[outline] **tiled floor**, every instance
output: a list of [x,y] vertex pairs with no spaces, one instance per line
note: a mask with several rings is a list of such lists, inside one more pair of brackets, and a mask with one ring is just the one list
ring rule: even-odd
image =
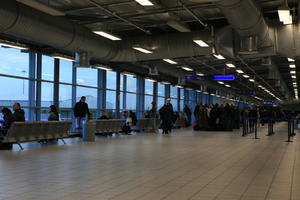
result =
[[7,200],[52,200],[56,199],[73,200],[161,200],[235,200],[239,199],[248,200],[300,200],[300,164],[299,143],[295,137],[293,143],[286,143],[286,125],[282,123],[275,126],[276,134],[270,137],[265,136],[266,130],[262,128],[259,133],[261,139],[255,141],[252,136],[240,137],[240,131],[230,132],[194,132],[190,130],[178,130],[167,136],[152,134],[142,134],[135,136],[130,136],[110,138],[100,138],[94,143],[83,143],[76,141],[68,141],[68,145],[56,145],[30,148],[23,151],[0,151],[0,199]]

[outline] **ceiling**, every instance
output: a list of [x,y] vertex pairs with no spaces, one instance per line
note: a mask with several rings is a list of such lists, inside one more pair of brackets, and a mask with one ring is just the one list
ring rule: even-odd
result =
[[[156,35],[180,32],[170,25],[170,23],[178,24],[186,30],[192,32],[206,29],[210,30],[229,25],[223,14],[214,1],[204,0],[151,0],[154,6],[145,7],[132,0],[35,0],[62,12],[62,17],[71,20],[92,30],[102,30],[110,32],[123,38],[151,35]],[[240,56],[223,60],[219,60],[211,55],[204,55],[202,56],[196,56],[173,58],[179,65],[171,65],[161,60],[154,60],[141,62],[111,63],[107,63],[117,70],[125,70],[143,74],[146,73],[144,66],[157,67],[160,69],[166,69],[160,72],[160,76],[152,77],[159,80],[163,80],[167,79],[173,83],[177,81],[176,76],[182,76],[182,74],[193,74],[197,71],[209,75],[216,75],[225,74],[236,75],[237,79],[229,83],[232,90],[256,90],[259,97],[265,100],[274,100],[274,98],[265,92],[256,87],[261,84],[275,95],[281,99],[285,99],[284,93],[280,92],[276,86],[278,82],[269,79],[269,72],[268,67],[261,65],[262,61],[261,56]],[[263,15],[266,20],[278,20],[277,8],[285,3],[283,0],[256,0],[257,7],[262,11]],[[289,91],[293,95],[293,87],[287,58],[281,55],[272,56],[273,65],[277,66],[283,80],[287,86]],[[229,61],[234,62],[234,64],[252,78],[256,80],[254,84],[236,72],[236,69],[226,67],[225,63]],[[297,0],[290,0],[288,3],[294,14],[294,20],[297,21],[298,17],[297,13],[298,4]],[[222,90],[227,90],[229,89],[210,80],[209,84]],[[194,69],[194,72],[187,72],[180,67],[186,65]],[[188,85],[195,87],[203,82],[189,82]],[[297,66],[300,64],[296,61]]]

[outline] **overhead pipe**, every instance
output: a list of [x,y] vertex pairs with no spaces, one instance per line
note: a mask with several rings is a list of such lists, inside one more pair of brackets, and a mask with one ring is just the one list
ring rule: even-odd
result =
[[[2,0],[0,10],[0,33],[4,33],[11,36],[30,41],[44,45],[48,45],[55,48],[72,52],[86,52],[90,54],[92,58],[102,61],[115,62],[130,62],[170,58],[206,55],[211,53],[211,48],[201,48],[192,42],[193,37],[200,37],[204,40],[210,40],[210,33],[206,31],[187,33],[182,33],[168,34],[157,36],[151,36],[132,38],[122,41],[114,42],[93,33],[88,29],[80,25],[74,23],[66,19],[49,15],[17,2],[14,0]],[[154,54],[143,54],[132,49],[132,46],[137,44],[151,48]]]

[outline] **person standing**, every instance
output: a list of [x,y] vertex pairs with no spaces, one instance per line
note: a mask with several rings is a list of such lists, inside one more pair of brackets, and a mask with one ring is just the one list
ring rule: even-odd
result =
[[173,107],[171,103],[169,102],[172,101],[168,98],[165,105],[161,108],[160,108],[159,112],[162,122],[161,126],[163,131],[162,133],[165,134],[169,134],[167,133],[171,132],[172,126],[172,121],[174,113],[173,112]]
[[190,126],[192,119],[192,113],[188,105],[185,105],[184,108],[184,112],[187,118],[188,126]]
[[25,113],[23,109],[21,109],[21,107],[20,103],[15,103],[13,106],[14,113],[13,114],[13,121],[18,122],[25,122]]
[[48,121],[59,121],[59,115],[57,111],[57,109],[55,105],[51,105],[50,108],[49,112]]
[[78,130],[82,130],[82,123],[87,117],[90,118],[91,114],[89,111],[88,104],[86,102],[86,97],[84,96],[82,96],[79,102],[76,103],[74,107],[74,114],[76,121],[76,129]]
[[11,110],[6,107],[5,106],[2,110],[3,117],[2,126],[0,128],[0,133],[4,135],[5,136],[9,128],[13,122],[13,116]]

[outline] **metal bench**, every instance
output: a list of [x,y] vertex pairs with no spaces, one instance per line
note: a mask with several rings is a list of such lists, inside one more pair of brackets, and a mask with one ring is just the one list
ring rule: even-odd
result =
[[9,129],[7,133],[4,137],[3,143],[13,143],[18,144],[23,151],[23,147],[20,143],[28,142],[37,141],[45,139],[60,139],[65,143],[63,139],[69,137],[69,130],[71,126],[72,122],[72,121],[41,121],[37,122],[14,122]]
[[141,118],[143,119],[139,119],[136,126],[131,128],[134,130],[140,131],[149,130],[157,130],[159,128],[160,124],[160,119],[154,118]]
[[123,123],[124,125],[125,120],[121,119],[110,119],[108,120],[94,120],[96,124],[95,133],[98,134],[107,135],[105,134],[119,133],[122,129]]

